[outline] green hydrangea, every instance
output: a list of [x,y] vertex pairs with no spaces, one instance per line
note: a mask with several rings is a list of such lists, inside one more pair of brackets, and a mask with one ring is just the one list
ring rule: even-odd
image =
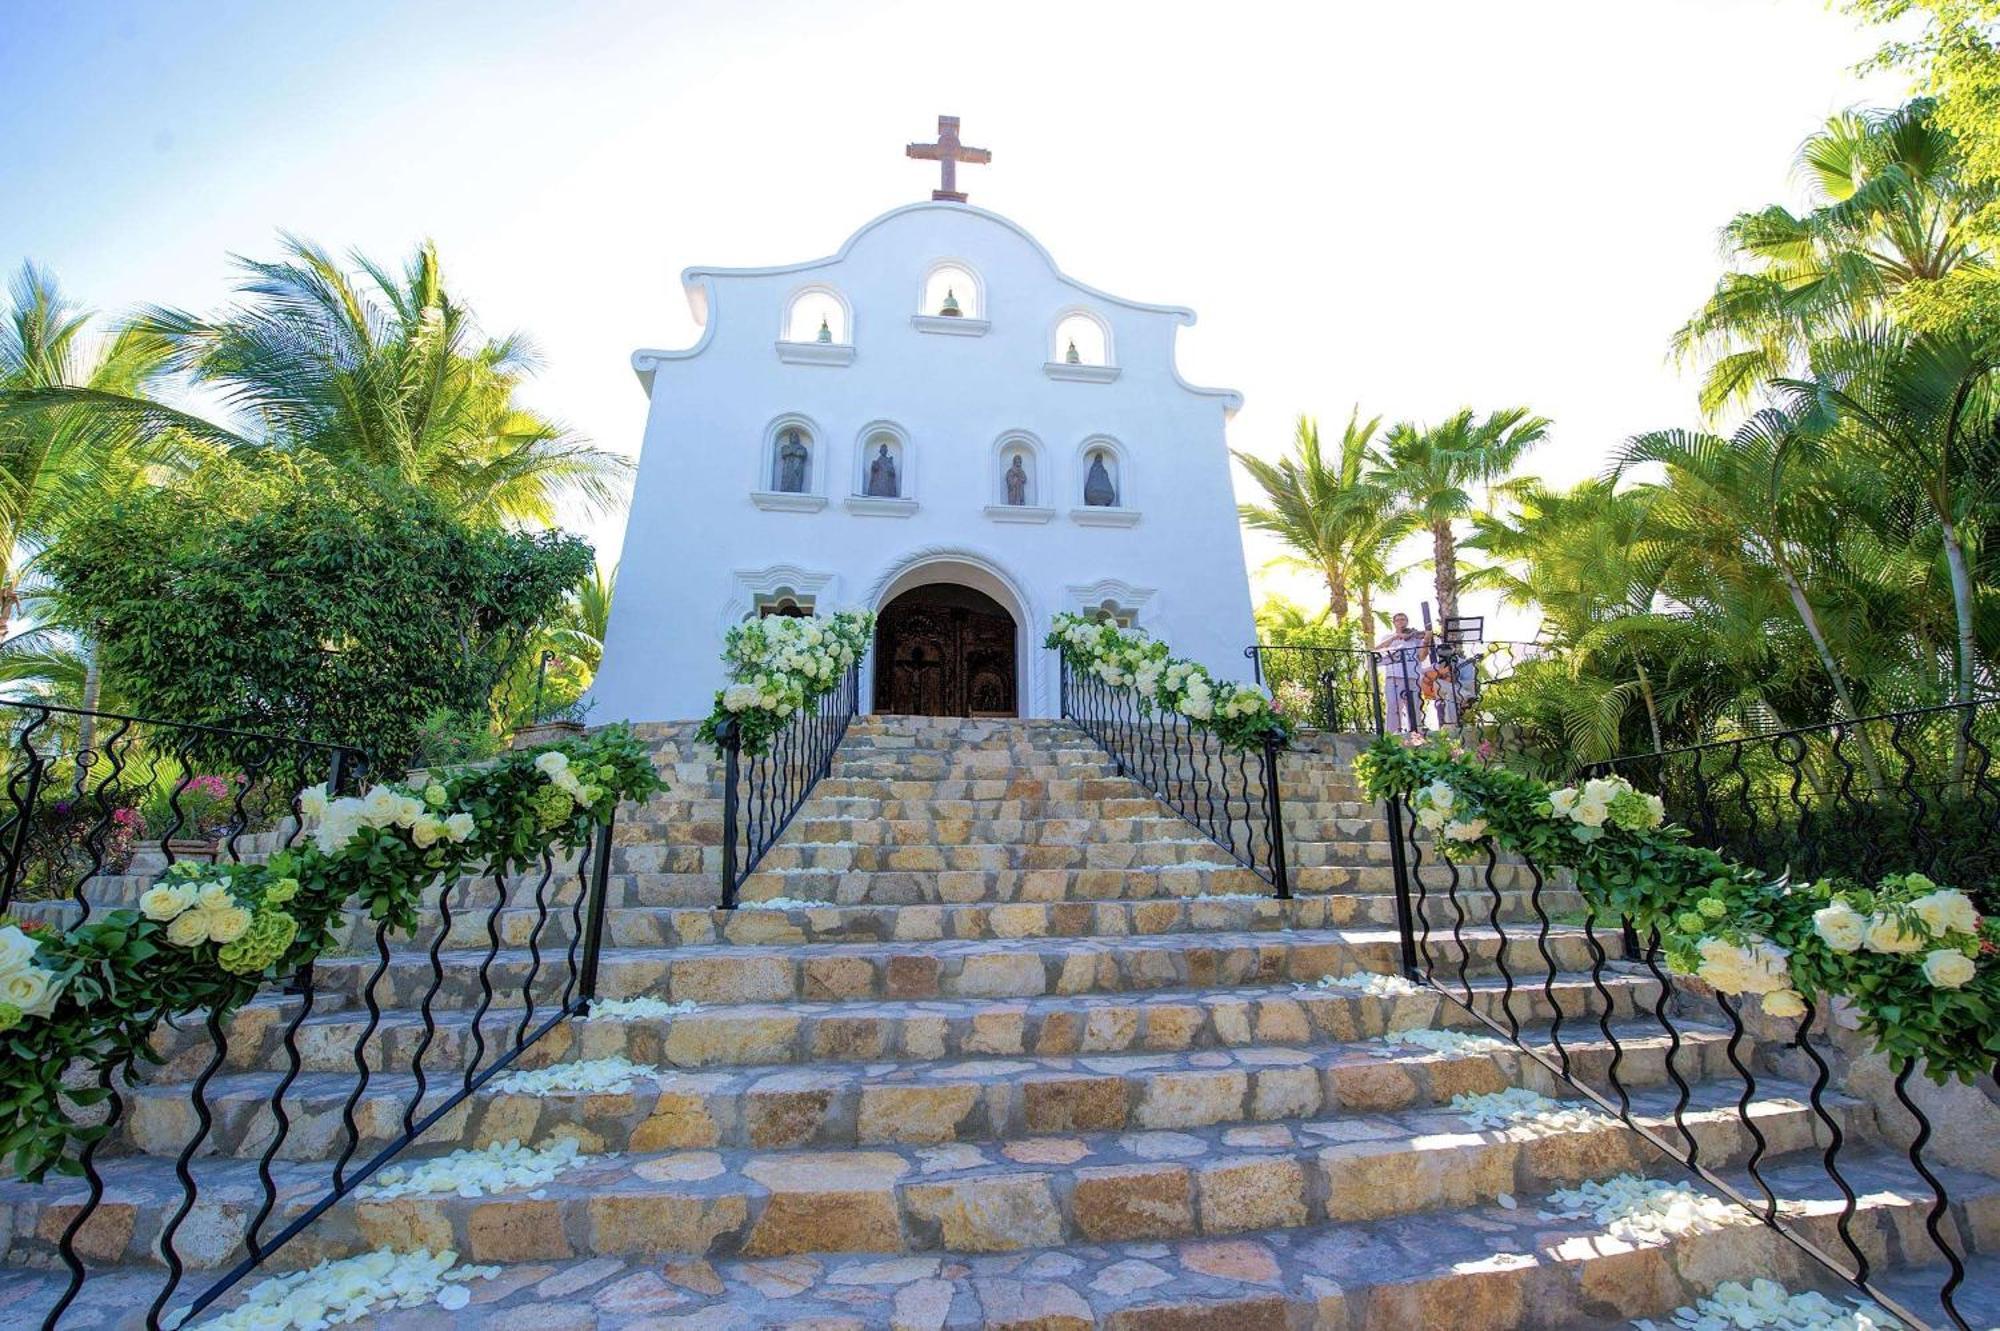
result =
[[226,972],[237,975],[257,974],[281,958],[295,940],[298,930],[297,921],[286,912],[266,909],[257,913],[243,936],[217,950],[217,964]]
[[23,1018],[23,1014],[20,1008],[12,1003],[0,1002],[0,1033],[10,1031],[19,1025]]
[[288,877],[277,880],[266,889],[264,899],[267,904],[276,905],[288,902],[296,897],[300,889],[299,881],[295,878]]
[[576,807],[570,793],[552,784],[545,784],[532,794],[529,802],[536,815],[539,825],[545,829],[552,829],[567,823],[574,813]]
[[1711,921],[1719,921],[1726,917],[1728,910],[1727,904],[1721,899],[1714,897],[1703,897],[1697,903],[1697,909],[1704,918]]
[[447,802],[449,797],[446,788],[440,783],[433,782],[427,785],[423,793],[423,797],[426,804],[433,808],[443,807]]
[[1706,922],[1703,916],[1697,912],[1683,912],[1676,917],[1675,924],[1685,934],[1696,935],[1703,933],[1706,927]]

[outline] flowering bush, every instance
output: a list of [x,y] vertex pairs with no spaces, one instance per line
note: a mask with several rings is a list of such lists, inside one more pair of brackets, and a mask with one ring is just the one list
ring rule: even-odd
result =
[[0,1151],[11,1155],[16,1175],[32,1182],[52,1168],[75,1172],[72,1148],[101,1136],[105,1128],[75,1123],[68,1107],[98,1104],[108,1093],[101,1087],[63,1088],[64,1073],[77,1061],[102,1070],[155,1058],[148,1043],[160,1021],[202,1009],[226,1014],[250,999],[265,982],[289,975],[333,946],[343,911],[352,901],[389,929],[411,931],[429,885],[483,865],[502,875],[530,870],[557,847],[581,845],[622,799],[644,799],[662,786],[646,749],[624,728],[610,728],[587,739],[507,755],[492,765],[437,773],[422,787],[380,784],[361,796],[331,797],[322,786],[301,792],[296,803],[308,836],[261,864],[175,863],[142,894],[137,909],[102,911],[67,931],[0,926]]
[[739,624],[726,634],[723,658],[730,683],[716,694],[713,710],[697,732],[700,738],[721,748],[723,735],[732,726],[745,753],[761,753],[788,719],[838,687],[850,667],[863,656],[873,635],[875,616],[867,611],[843,611],[828,617],[769,616]]
[[1838,995],[1850,1001],[1875,1045],[1895,1060],[1924,1058],[1933,1079],[1973,1079],[1991,1068],[2000,1051],[2000,920],[1982,917],[1967,894],[1918,874],[1890,875],[1871,887],[1831,879],[1807,884],[1777,881],[1687,842],[1685,830],[1665,825],[1661,802],[1614,777],[1558,788],[1504,768],[1484,766],[1444,738],[1416,743],[1385,737],[1357,761],[1357,776],[1375,798],[1403,797],[1446,856],[1458,856],[1489,842],[1532,859],[1544,868],[1571,868],[1593,912],[1630,921],[1643,935],[1657,929],[1669,965],[1729,995],[1759,994],[1765,1014],[1784,1019],[1804,1015],[1807,1003]]
[[1215,680],[1203,665],[1171,656],[1166,645],[1137,628],[1122,628],[1066,612],[1055,616],[1044,646],[1059,651],[1071,671],[1132,692],[1147,713],[1157,708],[1186,718],[1194,727],[1214,732],[1227,748],[1246,748],[1261,744],[1268,737],[1282,742],[1291,738],[1292,724],[1267,692],[1251,684]]
[[85,795],[36,801],[27,821],[25,845],[20,850],[20,877],[14,897],[23,902],[67,896],[94,867],[98,875],[122,874],[133,857],[136,839],[145,826],[138,808],[113,803],[121,792],[100,789]]

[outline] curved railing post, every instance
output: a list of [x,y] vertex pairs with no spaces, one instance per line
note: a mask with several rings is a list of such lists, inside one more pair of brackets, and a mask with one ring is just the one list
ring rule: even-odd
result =
[[741,742],[740,729],[732,718],[717,725],[717,737],[722,747],[725,767],[722,815],[721,868],[722,877],[720,903],[722,909],[729,910],[735,907],[738,882],[736,845],[738,833],[738,808],[741,779]]
[[1270,865],[1273,883],[1278,899],[1288,899],[1292,896],[1289,880],[1284,837],[1282,804],[1279,780],[1279,755],[1283,746],[1279,740],[1268,734],[1263,739],[1263,775]]

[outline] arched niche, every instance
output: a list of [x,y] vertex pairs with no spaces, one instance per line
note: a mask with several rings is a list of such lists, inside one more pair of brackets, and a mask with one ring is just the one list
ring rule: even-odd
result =
[[987,301],[983,281],[972,266],[959,259],[937,261],[927,268],[919,296],[918,315],[930,318],[950,318],[979,322],[987,319]]
[[1115,365],[1113,341],[1110,326],[1095,313],[1081,308],[1072,308],[1060,314],[1054,326],[1049,358],[1051,363],[1101,369]]
[[[892,421],[878,420],[863,427],[856,436],[848,507],[853,511],[882,515],[905,515],[915,509],[919,468],[917,451],[907,430]],[[893,487],[893,493],[878,492]]]
[[758,456],[757,471],[751,482],[751,499],[761,508],[792,511],[815,511],[826,504],[826,463],[823,433],[815,422],[803,414],[789,413],[776,417],[766,426]]
[[851,307],[843,294],[832,286],[816,284],[797,289],[787,300],[779,336],[782,341],[796,344],[851,345],[853,340],[853,319]]
[[1042,522],[1052,516],[1051,488],[1046,450],[1037,437],[1026,431],[1015,430],[1002,433],[993,444],[989,464],[988,515],[1000,521]]
[[1068,485],[1069,514],[1074,522],[1091,526],[1132,526],[1140,519],[1131,453],[1120,441],[1104,435],[1095,435],[1085,439],[1078,447]]

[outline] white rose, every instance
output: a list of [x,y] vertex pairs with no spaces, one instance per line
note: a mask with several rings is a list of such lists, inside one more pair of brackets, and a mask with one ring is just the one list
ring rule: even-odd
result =
[[1453,821],[1446,826],[1443,833],[1447,839],[1468,842],[1477,840],[1484,835],[1487,827],[1487,820],[1482,818]]
[[366,824],[378,828],[390,826],[396,822],[401,809],[401,797],[387,785],[378,785],[367,793],[360,803],[360,820]]
[[196,894],[191,885],[160,883],[144,892],[139,899],[139,909],[146,918],[158,922],[170,921],[185,911],[194,901]]
[[1876,914],[1869,921],[1865,937],[1867,949],[1882,954],[1903,954],[1915,952],[1923,948],[1926,940],[1920,931],[1908,929],[1899,918],[1891,914]]
[[1434,808],[1426,807],[1417,810],[1416,819],[1420,826],[1428,830],[1436,831],[1443,826],[1446,820],[1446,814]]
[[1763,1010],[1766,1015],[1775,1018],[1795,1018],[1803,1015],[1805,1010],[1803,997],[1795,990],[1787,988],[1775,991],[1765,996],[1763,1000]]
[[0,927],[0,973],[6,973],[34,963],[39,944],[13,924]]
[[549,750],[537,756],[533,763],[536,769],[545,775],[553,777],[555,773],[568,770],[569,760],[565,754],[558,750]]
[[746,684],[733,684],[724,691],[723,702],[725,709],[733,713],[746,710],[757,705],[759,695],[756,687]]
[[[315,845],[323,854],[334,855],[342,852],[360,830],[358,807],[344,808],[337,803],[315,833]],[[344,800],[343,804],[353,804]]]
[[1869,924],[1868,919],[1843,900],[1838,900],[1815,912],[1813,918],[1815,932],[1828,947],[1837,952],[1850,953],[1859,949],[1865,938]]
[[168,924],[166,932],[169,943],[184,948],[193,948],[208,939],[208,913],[197,909],[184,912]]
[[444,821],[432,815],[427,814],[415,820],[410,829],[412,843],[419,849],[427,849],[435,844],[444,835],[445,827]]
[[1606,819],[1608,811],[1604,803],[1590,800],[1586,798],[1577,802],[1571,815],[1575,821],[1585,827],[1592,828],[1600,827]]
[[1566,787],[1551,792],[1548,798],[1552,814],[1558,817],[1567,817],[1576,806],[1578,795],[1574,788]]
[[413,827],[416,821],[425,814],[425,806],[421,799],[407,794],[399,797],[395,820],[398,825],[405,828]]
[[210,941],[220,944],[230,943],[241,937],[248,929],[252,921],[252,913],[244,907],[232,905],[219,910],[200,912],[207,925],[207,936]]
[[473,835],[476,826],[474,816],[466,812],[460,812],[452,815],[444,821],[444,829],[447,836],[455,843],[462,843]]
[[1455,790],[1443,781],[1435,781],[1423,791],[1431,806],[1448,812],[1454,807],[1456,796]]
[[325,817],[329,804],[329,791],[325,782],[300,791],[298,796],[300,811],[306,818],[315,819]]
[[1645,795],[1644,799],[1648,810],[1648,819],[1650,826],[1657,828],[1664,822],[1665,814],[1664,802],[1659,795]]
[[0,978],[0,999],[15,1006],[25,1016],[44,1017],[53,1006],[54,994],[51,984],[51,973],[38,967],[27,967]]
[[227,884],[219,881],[202,885],[193,904],[195,909],[208,912],[229,908],[235,904],[235,900]]
[[1976,963],[1957,949],[1939,949],[1929,952],[1921,966],[1927,982],[1935,987],[1956,990],[1971,981],[1976,973]]
[[1980,925],[1980,915],[1968,896],[1960,890],[1947,888],[1934,891],[1910,901],[1910,907],[1933,933],[1941,935],[1949,932],[1976,933]]

